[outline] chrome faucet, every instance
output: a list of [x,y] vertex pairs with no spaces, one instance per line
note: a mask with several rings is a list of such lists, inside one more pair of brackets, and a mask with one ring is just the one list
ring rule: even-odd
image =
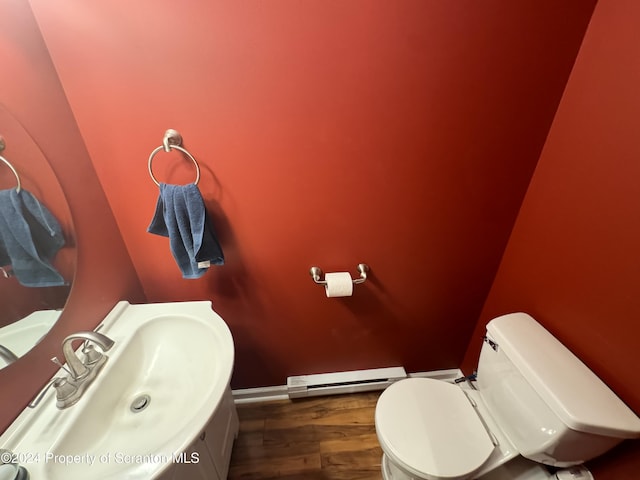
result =
[[[28,407],[35,408],[44,397],[49,388],[53,386],[56,390],[56,405],[60,410],[74,405],[82,396],[88,387],[93,381],[107,360],[107,356],[97,351],[89,342],[95,343],[104,351],[110,350],[115,342],[105,335],[94,331],[81,331],[66,337],[61,344],[67,368],[54,356],[51,360],[70,374],[66,378],[56,377],[50,382]],[[73,344],[74,340],[84,340],[84,346],[82,350],[85,359],[80,359],[73,350]]]
[[12,363],[18,359],[17,355],[16,355],[8,348],[0,344],[0,358],[2,359],[8,364]]
[[90,371],[96,368],[89,368],[78,357],[75,353],[72,346],[74,340],[81,339],[85,341],[84,353],[91,352],[101,356],[97,351],[88,348],[88,342],[90,341],[99,345],[103,351],[108,351],[114,345],[114,341],[103,334],[92,331],[82,331],[68,336],[63,340],[62,347],[64,357],[68,367],[71,378],[76,381],[80,381],[89,375]]

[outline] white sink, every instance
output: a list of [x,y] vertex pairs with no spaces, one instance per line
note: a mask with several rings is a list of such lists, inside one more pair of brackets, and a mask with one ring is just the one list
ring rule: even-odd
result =
[[[16,322],[0,328],[0,345],[4,346],[19,357],[28,352],[48,332],[59,317],[61,312],[60,310],[43,310],[34,312]],[[0,358],[0,369],[7,364]]]
[[[64,410],[56,409],[55,392],[51,391],[35,409],[26,409],[0,438],[0,446],[13,451],[35,480],[111,479],[150,479],[169,467],[201,433],[227,390],[233,366],[234,352],[232,336],[225,322],[211,308],[210,302],[192,302],[136,305],[120,302],[106,318],[100,331],[116,342],[108,353],[108,361],[78,403]],[[64,376],[66,372],[61,371],[55,376]],[[131,408],[135,403],[139,411]]]

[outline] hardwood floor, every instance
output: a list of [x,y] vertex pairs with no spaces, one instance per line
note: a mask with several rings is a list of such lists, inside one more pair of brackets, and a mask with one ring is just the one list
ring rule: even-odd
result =
[[265,403],[238,405],[238,412],[240,420],[240,432],[233,451],[228,480],[302,479],[309,480],[381,480],[380,464],[382,455],[375,432],[374,419],[375,404],[381,392],[366,392],[364,393],[280,401]]

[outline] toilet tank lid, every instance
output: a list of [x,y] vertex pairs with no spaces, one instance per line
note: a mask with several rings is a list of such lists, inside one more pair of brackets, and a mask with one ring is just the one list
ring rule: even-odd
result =
[[490,321],[487,326],[488,335],[498,346],[547,404],[566,425],[573,430],[619,438],[640,438],[640,418],[601,380],[579,359],[566,347],[528,314],[520,312],[500,316]]

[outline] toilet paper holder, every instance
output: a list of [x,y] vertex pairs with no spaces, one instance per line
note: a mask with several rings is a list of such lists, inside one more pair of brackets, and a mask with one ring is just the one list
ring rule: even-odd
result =
[[[366,281],[368,273],[370,269],[368,265],[363,263],[359,263],[356,268],[360,274],[360,278],[352,279],[352,283],[355,285],[360,284]],[[315,266],[311,266],[309,273],[315,283],[321,285],[325,285],[328,283],[326,281],[321,279],[323,276],[323,272],[320,267]]]

